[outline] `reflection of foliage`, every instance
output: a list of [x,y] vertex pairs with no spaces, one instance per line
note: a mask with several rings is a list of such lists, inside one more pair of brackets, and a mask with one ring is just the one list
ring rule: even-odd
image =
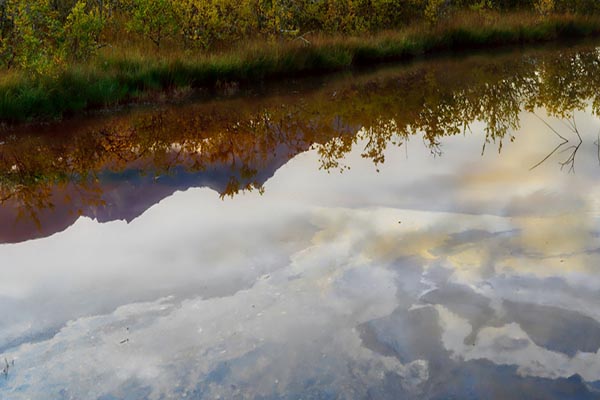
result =
[[[217,168],[227,175],[222,196],[232,196],[242,190],[263,189],[260,174],[313,147],[320,156],[322,170],[344,169],[343,158],[359,143],[363,144],[362,157],[372,160],[376,167],[385,162],[385,152],[389,145],[401,146],[412,136],[419,134],[434,154],[442,154],[441,138],[466,132],[475,121],[486,124],[484,143],[496,143],[501,150],[504,138],[514,139],[513,132],[519,128],[519,114],[523,108],[529,112],[542,107],[551,115],[564,119],[592,102],[595,112],[599,111],[600,97],[595,89],[600,86],[600,54],[594,50],[582,51],[565,51],[549,56],[538,54],[515,61],[513,56],[489,61],[444,62],[408,67],[400,72],[387,71],[363,78],[353,78],[351,83],[335,82],[325,89],[300,96],[272,96],[248,101],[241,99],[193,105],[94,122],[82,129],[77,127],[64,137],[41,135],[14,134],[5,138],[0,150],[0,199],[18,202],[33,218],[36,209],[51,208],[53,187],[72,184],[84,204],[102,205],[102,182],[97,177],[104,171],[119,173],[131,171],[157,176],[171,174],[182,168],[189,172],[199,172]],[[571,164],[568,159],[565,168],[574,168],[574,156]]]

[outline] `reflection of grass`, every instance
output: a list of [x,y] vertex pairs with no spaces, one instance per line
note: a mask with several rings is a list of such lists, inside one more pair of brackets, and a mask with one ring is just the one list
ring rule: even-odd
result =
[[414,26],[401,31],[379,33],[362,37],[329,37],[314,35],[308,38],[310,42],[290,41],[276,44],[256,41],[230,50],[212,54],[193,54],[177,48],[166,51],[158,57],[156,53],[120,48],[107,50],[87,65],[75,65],[52,77],[32,78],[16,73],[0,78],[0,120],[13,121],[53,118],[85,109],[104,107],[128,101],[153,100],[153,94],[189,87],[223,87],[223,82],[247,82],[343,69],[355,65],[368,64],[382,61],[407,60],[429,53],[583,37],[600,33],[600,17],[556,16],[543,20],[530,14],[486,15],[468,13],[455,16],[452,20],[433,28]]

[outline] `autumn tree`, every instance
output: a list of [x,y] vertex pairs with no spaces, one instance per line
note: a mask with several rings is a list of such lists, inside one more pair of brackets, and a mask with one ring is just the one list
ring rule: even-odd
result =
[[104,25],[104,21],[102,17],[102,8],[95,5],[89,6],[86,0],[78,0],[70,12],[66,20],[64,27],[64,47],[68,55],[77,60],[86,60],[94,53],[98,46],[101,33]]
[[158,50],[165,39],[174,35],[177,31],[177,16],[175,11],[174,2],[170,0],[133,0],[133,8],[131,14],[131,18],[127,25],[128,29],[141,35],[151,40],[155,45]]
[[216,43],[231,42],[256,33],[257,25],[255,10],[250,1],[228,0],[181,0],[177,6],[177,13],[182,35],[188,44],[193,43],[207,48]]
[[61,28],[56,12],[52,10],[50,0],[4,0],[4,21],[2,32],[2,40],[0,44],[0,57],[2,64],[9,68],[15,65],[38,73],[43,73],[49,70],[56,61],[57,51],[59,43]]

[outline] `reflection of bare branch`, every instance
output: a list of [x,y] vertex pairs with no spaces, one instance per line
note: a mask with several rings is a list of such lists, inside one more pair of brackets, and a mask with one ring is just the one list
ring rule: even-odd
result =
[[574,133],[578,136],[579,140],[582,141],[582,138],[580,134],[576,125],[575,117],[574,112],[571,117],[572,119],[572,124]]
[[546,161],[559,150],[563,146],[569,142],[567,141],[565,141],[556,146],[549,154],[536,164],[529,169],[531,171],[535,169],[545,162]]
[[[548,123],[534,112],[533,114],[551,130],[556,135],[562,140],[550,153],[539,162],[530,168],[530,172],[541,165],[556,153],[561,154],[571,150],[569,157],[564,161],[559,163],[561,170],[568,166],[569,173],[575,173],[575,162],[577,153],[583,141],[577,127],[574,113],[567,119],[561,119],[561,122],[576,135],[578,139],[577,143],[566,148],[562,149],[562,147],[571,142],[563,136]],[[600,146],[599,148],[599,162],[600,160]]]
[[531,113],[536,117],[543,123],[555,134],[561,139],[565,142],[568,142],[568,139],[567,139],[561,135],[550,125],[542,118],[537,114],[535,112]]
[[562,151],[560,152],[562,153],[567,151],[572,150],[571,154],[570,155],[566,161],[558,163],[561,165],[561,170],[563,170],[565,166],[569,166],[569,173],[574,173],[575,171],[575,163],[576,155],[582,143],[582,141],[580,141],[577,145],[573,145]]
[[561,171],[565,166],[569,166],[569,173],[575,173],[575,165],[576,155],[583,141],[583,140],[578,130],[575,119],[574,113],[572,113],[571,118],[566,120],[571,125],[571,130],[577,135],[578,139],[578,143],[569,147],[561,152],[565,152],[569,150],[573,150],[566,161],[560,163],[561,167]]

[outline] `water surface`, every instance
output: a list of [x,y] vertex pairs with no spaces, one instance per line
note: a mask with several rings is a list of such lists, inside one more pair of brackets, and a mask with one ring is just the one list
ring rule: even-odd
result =
[[323,82],[303,81],[251,95],[155,109],[143,109],[63,123],[7,129],[0,139],[0,349],[4,376],[0,380],[1,399],[372,399],[567,399],[600,398],[600,185],[596,182],[600,171],[600,51],[592,45],[564,49],[517,51],[503,55],[445,59],[335,77]]

